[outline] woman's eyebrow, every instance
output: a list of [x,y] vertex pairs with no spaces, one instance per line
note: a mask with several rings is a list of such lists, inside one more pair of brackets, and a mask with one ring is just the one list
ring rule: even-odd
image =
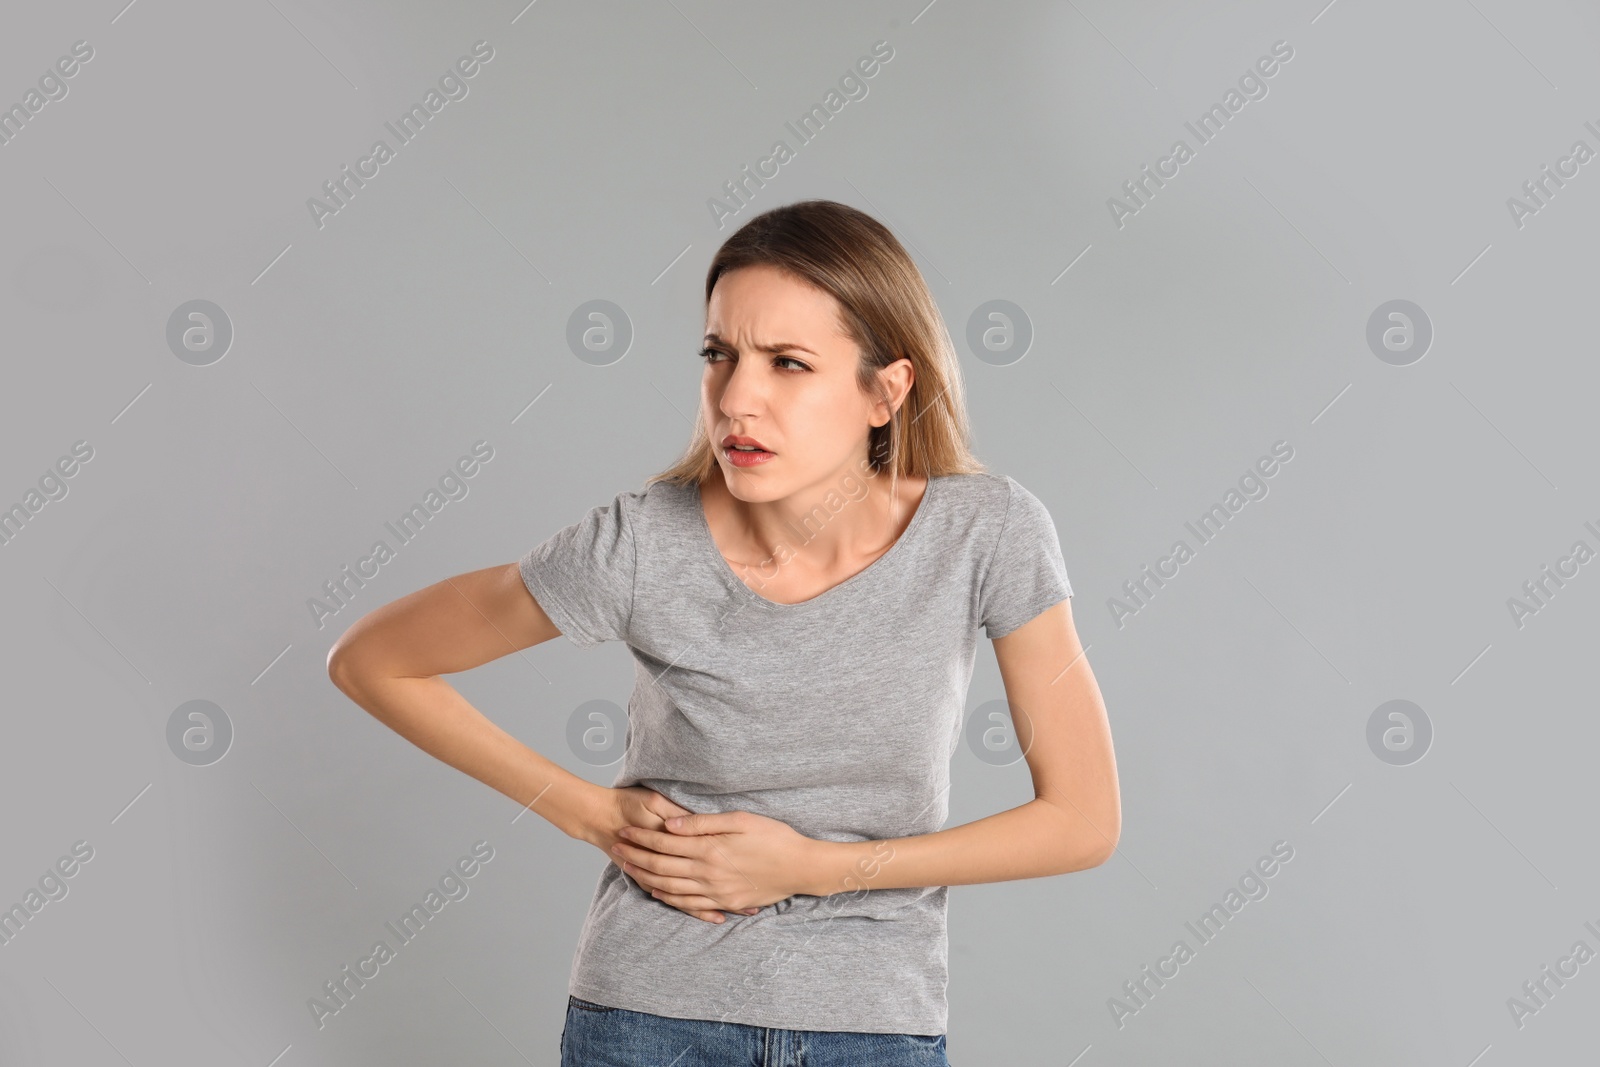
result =
[[[790,350],[798,350],[816,357],[816,353],[809,349],[797,344],[786,342],[775,342],[766,344],[760,344],[752,346],[757,350],[773,354]],[[703,339],[707,342],[715,342],[738,351],[737,347],[728,342],[724,341],[715,333],[707,333]]]

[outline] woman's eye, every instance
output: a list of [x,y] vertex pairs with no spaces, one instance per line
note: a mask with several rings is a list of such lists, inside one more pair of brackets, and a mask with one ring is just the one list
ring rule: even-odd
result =
[[[777,356],[774,361],[780,368],[791,373],[802,373],[810,370],[809,366],[798,360],[791,357]],[[728,357],[726,353],[707,347],[700,350],[698,354],[706,364],[713,364]],[[793,366],[782,366],[787,363]]]

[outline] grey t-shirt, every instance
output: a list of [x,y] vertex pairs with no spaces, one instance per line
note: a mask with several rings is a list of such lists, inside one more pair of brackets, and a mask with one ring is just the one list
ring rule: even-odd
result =
[[[808,837],[840,842],[887,839],[935,832],[948,818],[949,764],[959,742],[980,627],[990,639],[1005,635],[1072,594],[1053,522],[1042,502],[1008,475],[964,474],[933,477],[908,527],[888,551],[861,572],[806,602],[782,605],[757,594],[734,573],[713,542],[696,488],[661,482],[619,495],[530,550],[518,563],[529,591],[565,636],[580,649],[608,640],[624,640],[636,661],[625,756],[613,786],[644,785],[694,812],[750,811],[782,821]],[[613,862],[601,873],[573,961],[568,991],[582,1000],[661,1015],[791,1029],[937,1035],[947,1032],[947,887],[869,888],[816,897],[802,894],[713,925],[656,900]],[[839,492],[814,513],[813,531],[852,503]]]

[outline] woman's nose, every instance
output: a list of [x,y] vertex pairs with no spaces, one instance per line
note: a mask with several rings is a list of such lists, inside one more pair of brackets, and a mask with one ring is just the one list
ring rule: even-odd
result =
[[736,417],[756,412],[763,405],[765,384],[760,375],[759,367],[748,361],[741,361],[734,366],[725,382],[719,402],[724,413],[730,417]]

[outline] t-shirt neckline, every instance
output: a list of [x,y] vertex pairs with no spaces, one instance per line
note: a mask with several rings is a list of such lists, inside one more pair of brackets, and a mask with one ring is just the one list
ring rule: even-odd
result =
[[929,511],[935,484],[941,479],[930,474],[922,497],[910,522],[893,544],[878,558],[861,570],[812,598],[796,603],[783,603],[770,600],[749,587],[732,568],[720,551],[711,532],[705,513],[698,483],[688,485],[689,503],[697,518],[702,543],[720,569],[722,577],[752,601],[769,609],[792,612],[814,608],[848,587],[859,584],[872,572],[895,556],[918,529],[925,513]]

